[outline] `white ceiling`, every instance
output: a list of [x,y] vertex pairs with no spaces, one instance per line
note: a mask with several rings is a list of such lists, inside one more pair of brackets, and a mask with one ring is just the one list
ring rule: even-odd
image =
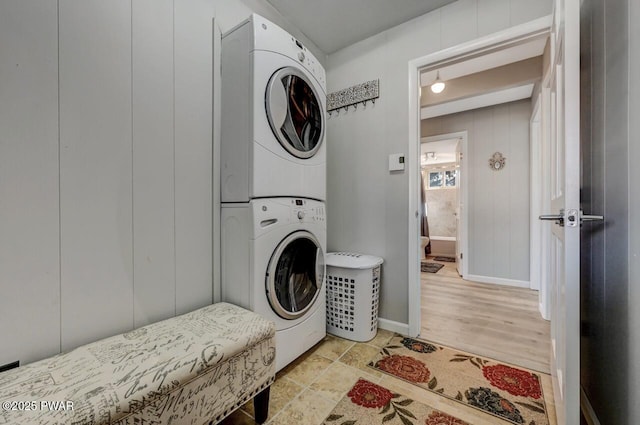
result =
[[[423,137],[420,150],[421,154],[421,165],[432,165],[455,162],[456,158],[456,147],[459,140],[458,138],[450,139],[446,139],[428,142]],[[435,159],[426,159],[426,152],[434,152],[436,157]]]
[[420,75],[421,85],[426,86],[432,84],[436,77],[436,71],[438,71],[440,80],[445,81],[480,72],[530,58],[542,55],[547,39],[547,34],[517,45],[499,50],[495,52],[484,55],[450,65],[427,71],[422,71]]
[[271,4],[290,22],[296,26],[324,52],[329,54],[383,31],[448,4],[456,0],[306,0],[266,0]]
[[534,86],[532,83],[522,85],[486,93],[478,94],[474,96],[421,108],[420,115],[421,119],[425,119],[462,112],[515,101],[532,97]]

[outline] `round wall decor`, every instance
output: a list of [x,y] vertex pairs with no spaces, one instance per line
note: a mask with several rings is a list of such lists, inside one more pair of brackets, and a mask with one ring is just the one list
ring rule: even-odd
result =
[[506,159],[500,152],[495,152],[491,158],[489,160],[489,165],[491,169],[495,171],[499,171],[503,169],[505,167]]

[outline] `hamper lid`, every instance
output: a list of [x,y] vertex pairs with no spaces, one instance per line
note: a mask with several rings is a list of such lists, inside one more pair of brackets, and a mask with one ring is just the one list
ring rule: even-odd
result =
[[362,269],[373,268],[383,263],[383,258],[375,256],[350,252],[335,252],[326,254],[325,259],[326,266],[340,267],[350,269]]

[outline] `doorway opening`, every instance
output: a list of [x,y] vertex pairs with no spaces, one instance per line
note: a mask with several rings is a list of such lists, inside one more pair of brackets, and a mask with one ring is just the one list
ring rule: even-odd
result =
[[[542,19],[492,36],[446,50],[411,62],[409,72],[413,94],[410,112],[410,144],[408,158],[410,177],[410,211],[417,212],[417,220],[410,219],[409,232],[417,238],[410,238],[410,252],[417,254],[409,260],[409,330],[411,334],[423,336],[438,323],[438,310],[428,303],[455,303],[459,300],[447,300],[436,294],[432,300],[427,288],[432,285],[457,289],[464,298],[478,297],[469,305],[489,303],[502,296],[532,305],[531,313],[540,319],[540,326],[548,328],[538,312],[538,295],[531,292],[529,239],[531,230],[530,187],[530,123],[532,116],[532,95],[540,91],[542,72],[545,65],[544,51],[549,37],[550,19]],[[461,185],[453,213],[455,235],[444,235],[454,240],[453,263],[445,264],[441,271],[430,275],[422,273],[419,264],[425,253],[421,248],[424,238],[421,230],[420,186],[425,186],[426,212],[430,236],[439,237],[432,232],[428,193],[444,192],[447,175]],[[459,166],[448,164],[441,169],[427,169],[423,179],[422,153],[437,151],[427,147],[449,135],[466,131],[465,141],[468,146],[464,151]],[[448,84],[438,97],[430,93],[429,86],[436,78]],[[523,366],[549,373],[548,351],[540,365],[521,362]],[[511,348],[498,337],[493,344],[507,353]],[[457,322],[447,319],[449,328],[465,326],[464,320]],[[500,358],[493,353],[474,350],[478,353]],[[538,71],[534,76],[526,69],[534,69]],[[514,319],[526,323],[530,318]],[[524,78],[513,78],[523,72]],[[468,194],[464,201],[463,189]],[[530,329],[534,334],[540,330]]]
[[467,202],[465,163],[467,144],[467,131],[463,131],[420,138],[421,217],[420,240],[421,240],[420,251],[421,261],[436,264],[421,265],[421,269],[441,267],[439,262],[454,263],[457,273],[461,276],[468,274],[463,252],[467,251],[466,239],[467,219],[465,206]]

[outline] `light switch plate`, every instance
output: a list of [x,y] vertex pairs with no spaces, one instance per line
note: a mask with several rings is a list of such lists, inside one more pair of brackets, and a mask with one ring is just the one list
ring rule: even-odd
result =
[[397,154],[393,154],[389,155],[389,171],[403,171],[405,168],[405,155],[402,153],[395,153]]

